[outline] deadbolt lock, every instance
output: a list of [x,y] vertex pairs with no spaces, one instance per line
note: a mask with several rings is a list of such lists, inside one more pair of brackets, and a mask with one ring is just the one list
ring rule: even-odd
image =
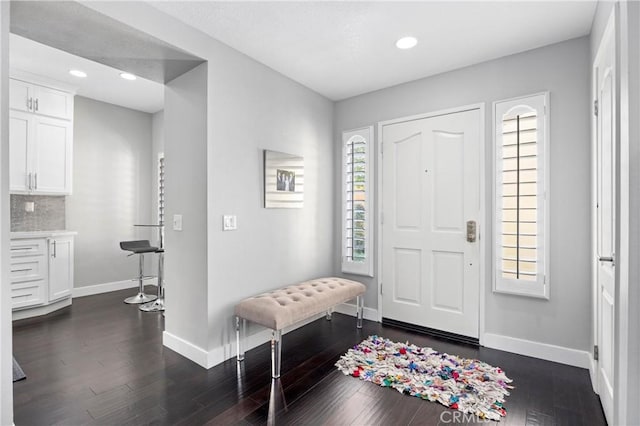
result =
[[470,220],[471,221],[467,221],[466,225],[467,241],[468,242],[472,243],[476,241],[476,237],[477,231],[476,221]]

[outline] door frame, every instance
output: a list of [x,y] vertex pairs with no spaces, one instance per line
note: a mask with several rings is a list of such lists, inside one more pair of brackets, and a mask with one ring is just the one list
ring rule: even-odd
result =
[[[600,334],[601,322],[599,316],[600,311],[598,269],[598,210],[597,206],[598,200],[598,119],[593,110],[598,94],[598,75],[596,71],[596,65],[603,53],[607,39],[611,37],[614,44],[614,61],[617,61],[617,50],[616,29],[617,23],[616,12],[617,6],[614,6],[611,11],[591,66],[591,103],[590,107],[591,127],[591,165],[593,172],[591,176],[591,193],[592,197],[591,210],[591,231],[592,239],[591,243],[592,301],[592,335],[594,348],[600,345]],[[618,67],[615,63],[614,82],[615,110],[612,124],[615,132],[613,144],[618,145],[619,130],[617,117],[619,112],[618,97]],[[599,395],[600,386],[599,371],[599,361],[595,359],[594,353],[590,351],[591,356],[590,375],[593,391]],[[616,372],[617,366],[617,354],[616,347],[618,338],[617,325],[614,321],[614,345],[613,349],[614,371],[614,393],[617,388]],[[613,294],[616,311],[619,311],[617,294]],[[613,160],[617,169],[618,163],[618,152]],[[617,245],[619,242],[617,237],[614,249],[619,252]],[[617,282],[618,276],[618,267],[615,271]],[[617,227],[613,230],[617,234]],[[618,211],[615,212],[617,220]],[[619,266],[619,259],[616,260]],[[614,407],[614,417],[616,411]]]
[[480,209],[478,223],[479,259],[480,263],[479,274],[479,304],[478,333],[480,345],[483,345],[485,329],[486,269],[486,262],[487,244],[492,247],[492,240],[483,238],[486,235],[490,237],[491,233],[487,232],[486,221],[487,214],[486,193],[486,170],[487,165],[486,148],[486,133],[485,102],[467,105],[408,116],[378,122],[376,128],[377,133],[375,137],[376,143],[378,169],[376,186],[380,189],[377,198],[377,206],[378,218],[375,227],[377,238],[377,265],[378,321],[382,322],[383,315],[382,302],[382,261],[383,243],[382,222],[384,209],[382,192],[384,171],[383,166],[382,131],[384,126],[429,118],[474,110],[478,110],[480,114],[479,132],[480,138],[479,154],[480,160]]

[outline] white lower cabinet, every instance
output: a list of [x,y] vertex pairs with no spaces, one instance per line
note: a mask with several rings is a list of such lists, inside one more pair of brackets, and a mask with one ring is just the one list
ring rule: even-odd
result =
[[10,277],[12,309],[17,310],[46,306],[71,296],[73,285],[73,235],[52,235],[44,237],[24,238],[12,238],[10,248]]
[[49,239],[49,302],[54,301],[71,295],[73,284],[73,237],[58,237]]

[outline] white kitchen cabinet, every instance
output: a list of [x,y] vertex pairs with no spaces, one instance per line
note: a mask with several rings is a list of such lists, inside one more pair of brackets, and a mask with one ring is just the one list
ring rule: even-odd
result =
[[40,239],[12,240],[10,247],[11,258],[10,261],[10,278],[12,306],[13,310],[41,305],[47,302],[46,292],[48,277],[48,248],[45,239]]
[[33,134],[34,129],[32,115],[24,112],[11,110],[10,113],[9,138],[9,150],[10,160],[9,164],[10,174],[10,192],[28,192],[31,188],[31,155],[29,151],[31,147],[30,141],[36,140]]
[[38,115],[71,120],[73,116],[73,94],[65,91],[16,79],[10,79],[10,108],[15,110],[33,113]]
[[[72,191],[72,166],[73,124],[71,120],[44,116],[36,113],[28,112],[11,108],[9,133],[10,145],[10,192],[15,193],[24,193],[46,195],[69,195]],[[24,86],[13,82],[23,83],[12,79],[12,87],[22,88]],[[41,93],[50,93],[41,88]],[[11,96],[12,102],[14,97],[13,92]],[[55,94],[50,96],[55,99]],[[22,105],[18,102],[16,106]]]
[[71,295],[73,284],[73,255],[74,251],[73,244],[73,237],[68,236],[56,237],[49,238],[49,303]]
[[54,232],[26,233],[35,235],[33,237],[25,238],[12,237],[10,245],[11,260],[10,258],[10,279],[12,306],[13,311],[23,310],[29,308],[47,309],[51,304],[54,309],[57,302],[71,297],[73,288],[74,254],[74,240],[73,233],[66,232]]

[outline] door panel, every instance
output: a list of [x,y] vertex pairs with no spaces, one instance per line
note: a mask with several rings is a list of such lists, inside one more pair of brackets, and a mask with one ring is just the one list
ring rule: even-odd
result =
[[422,211],[420,198],[415,195],[422,193],[422,185],[420,165],[422,154],[422,138],[420,134],[414,134],[403,140],[398,141],[394,146],[396,161],[404,166],[395,169],[394,189],[395,199],[395,223],[398,228],[408,228],[419,229],[422,225]]
[[65,92],[46,87],[34,85],[36,102],[34,105],[34,112],[43,115],[65,119],[71,119],[73,114],[72,105],[72,96]]
[[30,99],[33,95],[30,91],[31,84],[26,83],[18,80],[10,79],[9,104],[11,109],[15,110],[24,111],[30,111],[32,107],[32,100],[30,103]]
[[433,139],[436,162],[433,173],[434,197],[433,211],[433,230],[455,230],[460,231],[464,222],[464,134],[455,134],[438,131],[433,133]]
[[71,135],[72,129],[69,121],[52,119],[42,117],[35,120],[35,129],[36,141],[34,145],[33,170],[35,174],[34,181],[35,190],[39,193],[71,193],[71,159],[72,139]]
[[28,149],[29,145],[28,142],[33,130],[31,123],[29,114],[16,111],[10,111],[9,148],[10,164],[9,162],[10,174],[10,191],[29,191],[29,174],[30,164],[28,163],[29,155]]
[[476,338],[479,332],[479,242],[466,242],[466,220],[478,220],[480,211],[480,114],[479,110],[467,111],[388,125],[383,127],[383,212],[385,216],[382,240],[382,275],[383,289],[389,288],[393,291],[383,293],[382,315],[386,318]]
[[456,253],[433,251],[433,277],[432,308],[462,314],[464,309],[464,258],[463,253]]
[[411,304],[415,306],[420,306],[422,300],[420,283],[421,271],[421,251],[410,249],[394,249],[395,256],[394,260],[395,272],[393,283],[393,299],[395,304]]
[[58,238],[50,241],[49,253],[49,302],[57,300],[71,295],[71,290],[73,287],[73,238]]

